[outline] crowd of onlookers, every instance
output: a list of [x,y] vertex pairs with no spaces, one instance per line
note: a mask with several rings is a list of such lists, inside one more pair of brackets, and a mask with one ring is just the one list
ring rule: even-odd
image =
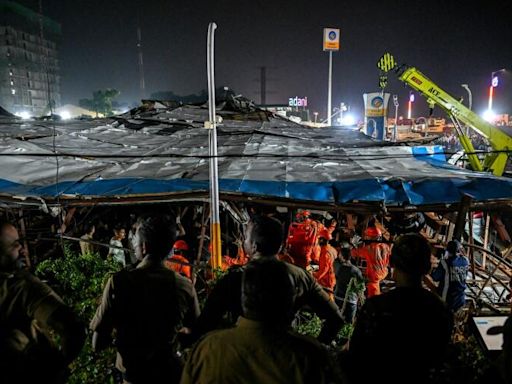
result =
[[[464,149],[461,144],[457,134],[445,132],[445,133],[435,140],[435,143],[443,146],[447,154],[453,154]],[[469,131],[469,138],[472,143],[475,150],[482,151],[487,151],[491,149],[489,144],[487,140],[482,136],[473,131]]]
[[[172,216],[161,213],[142,216],[131,222],[128,230],[115,224],[108,245],[99,254],[120,263],[120,271],[109,277],[94,317],[88,325],[95,352],[113,345],[117,351],[116,366],[126,383],[364,383],[372,382],[429,383],[443,363],[458,313],[464,309],[466,281],[469,263],[458,241],[451,241],[436,252],[418,226],[414,232],[387,235],[382,224],[374,218],[367,221],[359,233],[338,228],[336,221],[315,219],[309,211],[299,211],[291,224],[285,224],[269,214],[252,213],[233,252],[223,257],[223,274],[209,291],[201,309],[195,287],[198,257],[187,240],[185,227]],[[0,376],[5,383],[43,382],[65,382],[64,369],[80,352],[86,336],[85,327],[52,289],[28,272],[19,261],[23,252],[17,229],[7,221],[0,224]],[[297,313],[306,308],[323,320],[317,339],[297,335],[291,328]],[[504,362],[488,373],[495,383],[512,381],[508,341],[510,330],[505,326]],[[82,254],[98,251],[94,225],[84,228],[80,244]],[[351,340],[340,340],[338,336],[345,324],[354,324]],[[52,336],[57,336],[58,348],[52,344]]]

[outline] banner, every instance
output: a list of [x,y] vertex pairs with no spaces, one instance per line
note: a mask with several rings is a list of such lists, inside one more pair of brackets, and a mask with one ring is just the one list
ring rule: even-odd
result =
[[363,94],[365,110],[365,134],[381,141],[385,139],[386,120],[388,104],[390,93],[384,93],[376,92],[374,93],[367,93]]

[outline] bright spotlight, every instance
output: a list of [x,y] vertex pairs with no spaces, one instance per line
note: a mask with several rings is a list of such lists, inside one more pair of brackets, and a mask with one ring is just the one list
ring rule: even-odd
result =
[[492,122],[494,121],[496,116],[494,112],[491,110],[486,110],[482,115],[483,118],[488,122]]
[[354,125],[356,121],[354,116],[351,114],[347,114],[345,115],[344,115],[342,120],[341,125],[346,126]]
[[71,116],[69,112],[67,111],[62,111],[60,114],[60,115],[63,120],[67,120],[71,118]]
[[30,119],[31,117],[30,113],[26,111],[21,111],[23,112],[19,112],[15,113],[15,115],[23,119],[24,120]]

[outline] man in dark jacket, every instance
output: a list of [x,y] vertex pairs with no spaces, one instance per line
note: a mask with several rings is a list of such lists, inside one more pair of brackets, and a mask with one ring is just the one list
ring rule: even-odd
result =
[[173,383],[178,381],[181,374],[181,367],[176,355],[176,336],[182,326],[190,326],[199,314],[199,309],[196,292],[191,282],[186,278],[165,267],[163,261],[172,248],[176,237],[175,222],[171,217],[160,216],[142,220],[137,229],[137,238],[144,258],[136,267],[130,270],[126,269],[114,274],[108,281],[105,287],[101,304],[98,308],[90,326],[93,331],[93,349],[100,350],[112,343],[112,331],[116,331],[116,347],[118,351],[116,366],[123,374],[126,383]]
[[428,241],[419,234],[411,233],[399,237],[395,240],[390,261],[393,268],[393,277],[396,282],[396,288],[383,294],[368,299],[359,312],[349,347],[349,363],[346,368],[350,371],[354,383],[382,382],[382,378],[388,376],[392,369],[391,378],[392,383],[429,383],[429,371],[443,361],[453,328],[453,315],[437,295],[422,287],[422,279],[431,269],[431,250]]

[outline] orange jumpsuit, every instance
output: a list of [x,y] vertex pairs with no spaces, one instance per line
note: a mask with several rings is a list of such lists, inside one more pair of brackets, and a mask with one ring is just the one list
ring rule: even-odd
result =
[[[189,264],[189,262],[184,256],[178,255],[174,255],[165,261],[165,263],[166,267],[190,279],[191,279],[191,269],[190,265],[185,265],[180,263],[186,263]],[[171,261],[174,260],[179,262],[179,263],[173,262]]]
[[366,260],[367,297],[371,297],[380,294],[380,287],[379,283],[387,276],[390,254],[390,248],[387,244],[379,243],[371,243],[369,244],[360,246],[360,247],[352,250],[352,256],[362,258]]
[[249,259],[245,253],[242,248],[238,248],[238,253],[236,258],[232,258],[227,256],[223,256],[222,259],[222,267],[221,265],[222,270],[226,270],[232,266],[235,265],[246,265],[249,260]]
[[321,224],[313,219],[306,218],[302,223],[295,222],[290,225],[287,243],[288,252],[293,259],[296,265],[305,269],[310,263],[311,259],[315,259],[318,253],[318,235]]
[[337,252],[334,247],[329,244],[321,247],[320,255],[319,260],[319,270],[313,273],[314,276],[320,285],[327,288],[331,291],[331,296],[334,289],[336,282],[333,263],[337,256]]

